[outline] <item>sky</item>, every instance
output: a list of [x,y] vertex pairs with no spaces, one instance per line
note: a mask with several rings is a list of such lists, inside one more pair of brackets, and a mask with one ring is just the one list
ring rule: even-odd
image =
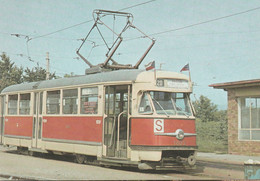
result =
[[[243,80],[260,79],[260,0],[155,0],[76,0],[0,0],[0,53],[4,51],[17,66],[33,68],[37,66],[46,67],[46,52],[49,52],[50,62],[50,71],[61,77],[71,73],[78,75],[84,74],[87,64],[77,56],[76,51],[82,43],[82,39],[87,35],[94,23],[92,13],[96,9],[100,9],[117,11],[123,9],[134,16],[133,24],[139,29],[156,40],[155,44],[140,66],[143,70],[145,64],[155,60],[157,69],[179,72],[183,66],[189,62],[191,78],[194,84],[192,100],[196,100],[202,95],[207,97],[221,109],[227,109],[227,93],[223,90],[213,89],[210,84]],[[148,38],[139,38],[127,42],[115,53],[114,58],[120,63],[135,64],[142,55],[151,42]],[[102,42],[95,31],[83,47],[81,52],[94,64],[105,62]],[[118,33],[126,20],[120,17],[105,16],[104,21]],[[142,36],[133,28],[124,35],[126,40]],[[112,33],[100,25],[104,38],[110,42],[114,39]],[[99,46],[92,49],[94,43]],[[188,71],[183,73],[188,75]]]

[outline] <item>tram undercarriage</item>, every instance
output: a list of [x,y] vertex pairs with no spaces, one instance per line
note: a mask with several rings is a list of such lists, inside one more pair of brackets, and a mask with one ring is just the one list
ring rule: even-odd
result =
[[[196,150],[163,150],[165,151],[161,151],[161,159],[158,161],[145,160],[137,161],[132,161],[129,159],[125,159],[118,157],[108,158],[105,157],[101,158],[97,158],[98,164],[108,166],[117,166],[136,167],[141,170],[186,170],[195,169],[196,167]],[[141,151],[145,154],[145,153],[149,154],[150,151],[143,151],[145,150]]]
[[182,169],[180,170],[189,169],[194,169],[197,167],[195,166],[196,160],[196,151],[179,150],[179,151],[172,150],[168,150],[166,151],[162,151],[162,159],[158,162],[157,162],[141,161],[143,162],[138,164],[138,168],[141,170],[153,169],[160,170],[175,169],[177,170]]
[[[139,161],[131,161],[130,159],[126,159],[118,157],[99,157],[95,156],[71,153],[47,150],[36,149],[23,147],[18,146],[17,149],[18,153],[33,156],[37,155],[37,153],[65,156],[74,156],[74,161],[80,164],[99,165],[108,167],[112,166],[119,167],[134,167],[140,170],[179,170],[179,171],[195,169],[196,167],[195,162],[196,164],[196,150],[166,150],[162,151],[162,156],[160,161],[143,160]],[[141,151],[145,152],[149,153],[149,151]],[[4,146],[9,146],[8,144]]]

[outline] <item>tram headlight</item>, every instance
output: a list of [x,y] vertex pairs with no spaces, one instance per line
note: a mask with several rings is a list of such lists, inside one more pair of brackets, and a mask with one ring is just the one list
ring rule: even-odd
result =
[[184,137],[184,131],[182,129],[178,129],[177,131],[176,129],[176,137],[178,140],[182,140]]

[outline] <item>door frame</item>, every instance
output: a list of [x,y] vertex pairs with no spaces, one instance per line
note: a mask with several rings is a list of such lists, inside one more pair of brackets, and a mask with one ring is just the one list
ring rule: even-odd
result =
[[34,92],[33,95],[33,126],[32,143],[32,148],[39,148],[41,147],[42,135],[42,124],[43,118],[42,114],[43,102],[43,93],[42,91],[40,92]]
[[[103,136],[102,157],[109,157],[126,159],[128,158],[129,136],[129,122],[131,113],[130,110],[131,103],[132,85],[130,84],[125,84],[121,85],[108,85],[104,86],[103,99],[104,116],[103,117]],[[120,149],[119,144],[119,139],[122,134],[123,134],[118,127],[120,127],[121,121],[120,123],[122,115],[126,115],[126,128],[124,129],[126,132],[125,149]],[[108,144],[108,138],[105,137],[107,129],[109,129],[108,120],[113,118],[113,125],[110,127],[112,128],[111,133],[114,134],[110,136],[110,141],[113,141],[114,147],[114,155],[109,154],[108,151],[108,146],[112,146]],[[114,89],[112,93],[113,93],[113,114],[109,115],[107,106],[109,106],[110,100],[110,96],[106,97],[107,93],[107,90],[108,92],[111,86]],[[123,99],[126,92],[127,94],[127,110],[123,110],[123,107],[120,107],[120,104],[124,103]],[[118,108],[120,109],[119,113],[116,113],[116,94],[120,92],[120,99],[121,99],[118,104]],[[116,89],[118,87],[123,87],[123,86],[127,87],[121,92]],[[124,156],[118,153],[122,151],[126,151],[125,152]],[[107,102],[108,100],[108,105],[106,104]],[[112,138],[112,136],[114,137],[116,138]]]

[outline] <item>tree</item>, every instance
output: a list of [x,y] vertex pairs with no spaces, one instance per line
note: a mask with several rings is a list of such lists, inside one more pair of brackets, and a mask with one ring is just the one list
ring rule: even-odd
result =
[[22,77],[23,72],[23,68],[21,66],[20,68],[14,65],[14,63],[12,63],[9,57],[4,53],[2,53],[0,63],[0,91],[1,91],[6,87],[14,84],[18,84],[23,82],[23,75]]
[[65,74],[64,77],[65,78],[74,77],[78,75],[76,75],[72,72],[69,74]]
[[216,105],[211,102],[211,100],[204,96],[200,96],[199,100],[193,103],[197,114],[196,113],[196,117],[197,143],[199,147],[199,151],[203,151],[210,152],[218,151],[226,153],[227,151],[228,138],[227,123],[227,111],[225,110],[218,110]]
[[[39,64],[38,66],[31,69],[28,68],[28,67],[24,70],[24,74],[23,79],[24,77],[24,82],[32,82],[46,80],[46,70],[41,67],[39,67]],[[55,73],[50,73],[50,79],[55,79],[56,77]]]
[[216,120],[217,116],[216,115],[218,111],[217,106],[215,104],[211,103],[211,100],[206,97],[202,95],[201,95],[199,99],[199,100],[194,103],[194,107],[196,111],[196,117],[202,120],[202,122],[218,121]]

